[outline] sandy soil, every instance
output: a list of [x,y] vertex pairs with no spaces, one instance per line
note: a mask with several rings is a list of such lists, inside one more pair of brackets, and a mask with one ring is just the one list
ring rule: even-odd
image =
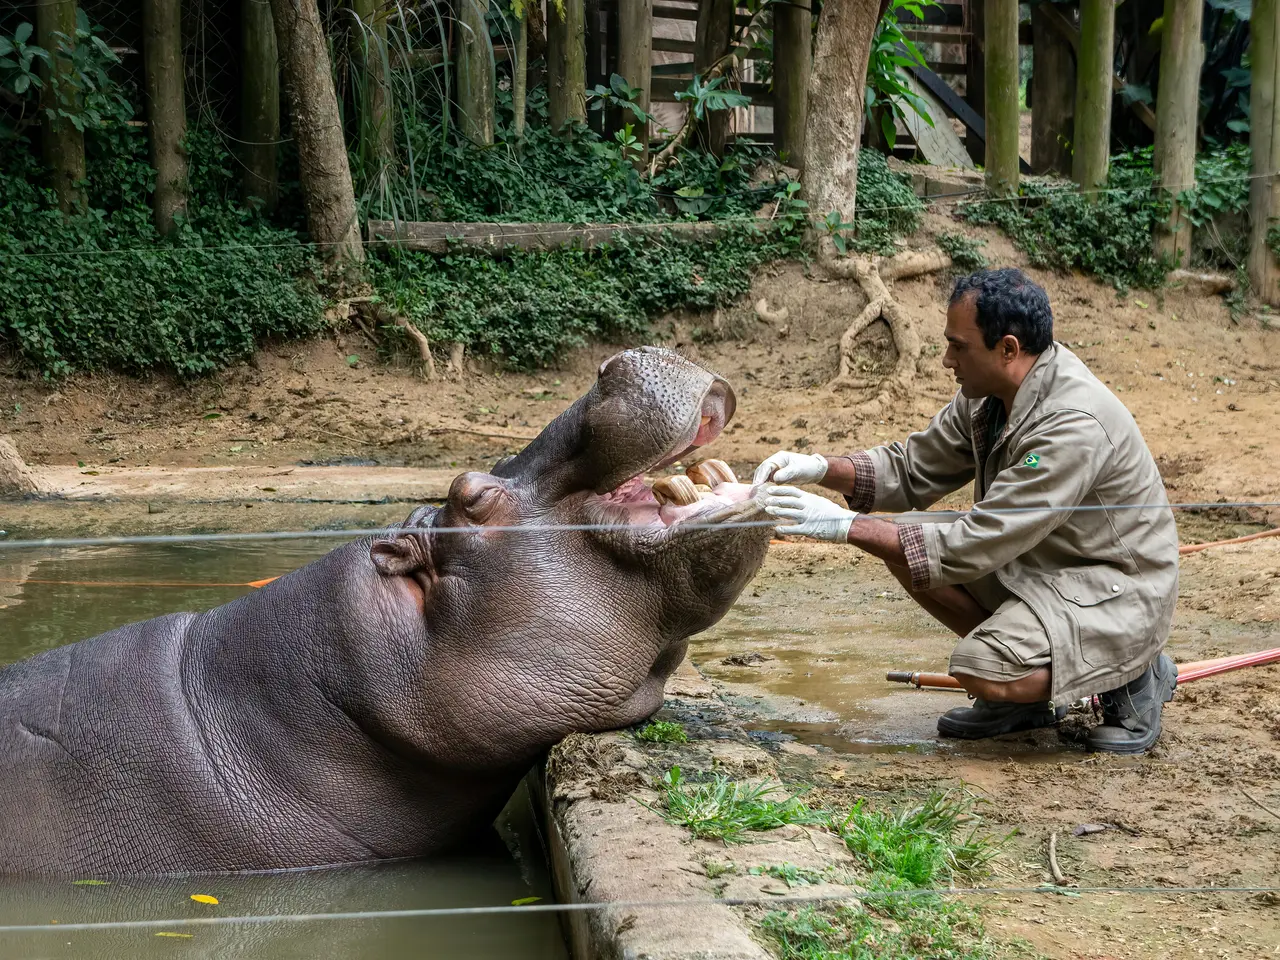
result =
[[[1095,759],[1050,734],[961,750],[932,740],[932,721],[955,695],[885,689],[880,673],[897,665],[936,670],[945,664],[947,643],[873,563],[818,545],[781,546],[733,615],[695,646],[724,698],[767,729],[797,732],[822,748],[788,776],[807,779],[842,802],[869,790],[910,792],[925,784],[963,781],[990,800],[993,817],[1019,831],[1001,869],[1009,882],[1043,881],[1047,836],[1057,830],[1064,870],[1080,884],[1274,884],[1280,871],[1280,667],[1233,674],[1188,687],[1168,709],[1167,733],[1151,756],[1134,760]],[[400,500],[437,495],[450,473],[487,466],[534,434],[588,386],[598,365],[617,346],[594,346],[569,354],[558,368],[529,375],[496,372],[480,362],[460,380],[424,381],[407,365],[377,363],[377,346],[348,330],[324,340],[266,348],[253,362],[194,384],[93,375],[51,385],[0,370],[0,434],[9,434],[26,459],[90,501],[5,505],[3,526],[34,535],[80,530],[139,532],[273,527],[304,516],[313,524],[387,522],[406,511]],[[1051,293],[1059,340],[1070,344],[1134,411],[1176,502],[1280,499],[1275,460],[1280,423],[1280,337],[1261,315],[1233,322],[1221,300],[1194,298],[1176,289],[1124,298],[1086,278],[1031,271]],[[765,271],[748,301],[713,316],[667,316],[652,337],[727,375],[738,391],[738,418],[711,450],[744,473],[778,448],[839,452],[894,439],[924,425],[952,394],[952,380],[938,364],[948,279],[936,276],[898,283],[895,293],[928,342],[913,396],[879,419],[864,416],[859,394],[829,392],[839,335],[864,303],[855,285],[812,279],[799,264]],[[1280,940],[1274,897],[1038,897],[992,905],[996,922],[1054,957],[1262,956]],[[1280,606],[1280,540],[1189,556],[1171,651],[1179,661],[1275,646]],[[1280,509],[1180,515],[1184,539],[1211,539],[1280,522]],[[871,377],[893,360],[883,326],[865,335],[864,366]],[[1002,236],[980,232],[995,263],[1022,261]],[[760,322],[750,304],[760,297],[790,313],[786,321]],[[776,658],[751,668],[719,664],[726,655],[754,651]],[[1078,839],[1070,834],[1079,823],[1114,823],[1117,829]],[[957,228],[940,215],[930,215],[928,230]]]

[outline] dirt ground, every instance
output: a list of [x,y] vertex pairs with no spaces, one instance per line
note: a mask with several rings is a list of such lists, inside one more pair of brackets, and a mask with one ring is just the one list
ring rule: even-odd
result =
[[[1178,694],[1159,748],[1136,761],[1091,757],[1049,735],[996,742],[985,751],[953,750],[931,739],[931,723],[951,695],[886,690],[878,675],[892,666],[941,669],[947,644],[873,563],[817,545],[781,546],[731,619],[694,645],[729,703],[773,704],[765,728],[811,735],[818,751],[787,775],[812,781],[836,800],[961,780],[987,799],[997,822],[1018,829],[1000,879],[1017,884],[1046,879],[1046,840],[1056,830],[1063,869],[1077,884],[1275,884],[1280,876],[1280,668],[1257,669],[1200,682]],[[45,503],[0,508],[9,527],[23,529],[246,529],[271,525],[279,473],[333,464],[345,470],[327,498],[309,487],[316,522],[385,522],[406,509],[394,503],[422,489],[393,472],[400,493],[377,504],[380,471],[403,466],[439,476],[488,464],[516,449],[586,389],[613,345],[574,350],[556,369],[530,374],[502,373],[475,361],[463,378],[426,382],[405,362],[382,363],[368,338],[345,329],[319,341],[269,347],[252,362],[193,384],[90,375],[51,385],[0,368],[0,426],[32,466],[56,468],[64,489],[104,483],[104,503]],[[1280,338],[1263,311],[1232,320],[1223,301],[1172,289],[1123,297],[1087,278],[1031,270],[1052,297],[1058,335],[1130,406],[1159,462],[1173,502],[1280,500],[1275,458],[1280,446]],[[653,338],[726,375],[738,391],[738,417],[709,451],[745,474],[778,448],[842,452],[898,438],[924,425],[954,391],[939,362],[948,277],[898,282],[894,292],[928,343],[913,397],[879,419],[860,414],[861,395],[825,388],[836,372],[839,335],[864,304],[856,285],[816,280],[793,263],[765,271],[745,302],[712,316],[670,316],[656,323]],[[989,906],[995,930],[1027,938],[1049,957],[1271,956],[1280,940],[1279,898],[1033,896]],[[1179,661],[1280,645],[1280,539],[1188,556],[1172,652]],[[1213,539],[1280,523],[1280,508],[1180,514],[1184,540]],[[223,467],[204,503],[167,503],[155,476],[188,467]],[[883,325],[866,335],[863,366],[872,378],[893,359]],[[998,265],[1023,261],[1001,235],[965,228],[987,240],[986,254]],[[747,667],[717,666],[721,658],[753,649],[776,659]],[[836,611],[836,625],[806,628],[806,610]],[[751,305],[761,297],[787,320],[761,321]],[[1077,839],[1071,830],[1081,823],[1114,824],[1114,829]],[[227,498],[256,508],[210,514],[209,503]],[[957,228],[943,215],[930,214],[925,231]]]

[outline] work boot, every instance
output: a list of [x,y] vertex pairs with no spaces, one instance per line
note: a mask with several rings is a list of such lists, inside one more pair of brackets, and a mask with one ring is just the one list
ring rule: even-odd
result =
[[1177,681],[1177,667],[1169,657],[1161,654],[1141,675],[1124,686],[1099,696],[1103,712],[1103,721],[1088,734],[1089,749],[1120,754],[1136,754],[1147,750],[1160,735],[1163,703],[1172,699]]
[[943,736],[970,739],[978,739],[1049,726],[1062,719],[1066,713],[1065,707],[1054,710],[1048,702],[1026,703],[998,702],[974,698],[972,706],[953,708],[940,717],[937,724],[939,732]]

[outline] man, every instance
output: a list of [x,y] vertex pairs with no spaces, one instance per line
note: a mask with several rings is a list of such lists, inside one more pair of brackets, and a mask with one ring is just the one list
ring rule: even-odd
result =
[[[1046,292],[1017,269],[982,270],[957,281],[947,310],[944,367],[953,372],[961,389],[927,427],[904,441],[838,458],[780,451],[759,465],[753,482],[816,483],[845,495],[850,510],[793,486],[767,486],[762,495],[768,513],[789,523],[778,532],[851,543],[881,559],[922,607],[960,637],[949,670],[974,699],[972,705],[949,710],[937,723],[942,735],[979,738],[1050,725],[1063,717],[1066,703],[1100,693],[1104,719],[1088,736],[1091,749],[1120,753],[1142,753],[1159,737],[1162,705],[1173,696],[1177,667],[1163,654],[1177,594],[1177,534],[1160,475],[1134,420],[1120,401],[1069,350],[1053,341],[1051,311]],[[892,522],[863,515],[868,511],[921,511],[973,479],[975,508],[951,522]],[[1146,508],[1100,509],[1138,503]]]

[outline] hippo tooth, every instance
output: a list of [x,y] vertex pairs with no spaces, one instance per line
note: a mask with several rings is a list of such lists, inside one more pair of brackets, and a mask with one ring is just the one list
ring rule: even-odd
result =
[[717,459],[707,459],[690,467],[685,474],[696,484],[701,484],[712,488],[721,483],[737,483],[737,477],[725,461]]
[[653,483],[652,492],[660,504],[671,503],[677,505],[684,506],[696,503],[700,500],[695,484],[686,476],[677,475],[659,479]]

